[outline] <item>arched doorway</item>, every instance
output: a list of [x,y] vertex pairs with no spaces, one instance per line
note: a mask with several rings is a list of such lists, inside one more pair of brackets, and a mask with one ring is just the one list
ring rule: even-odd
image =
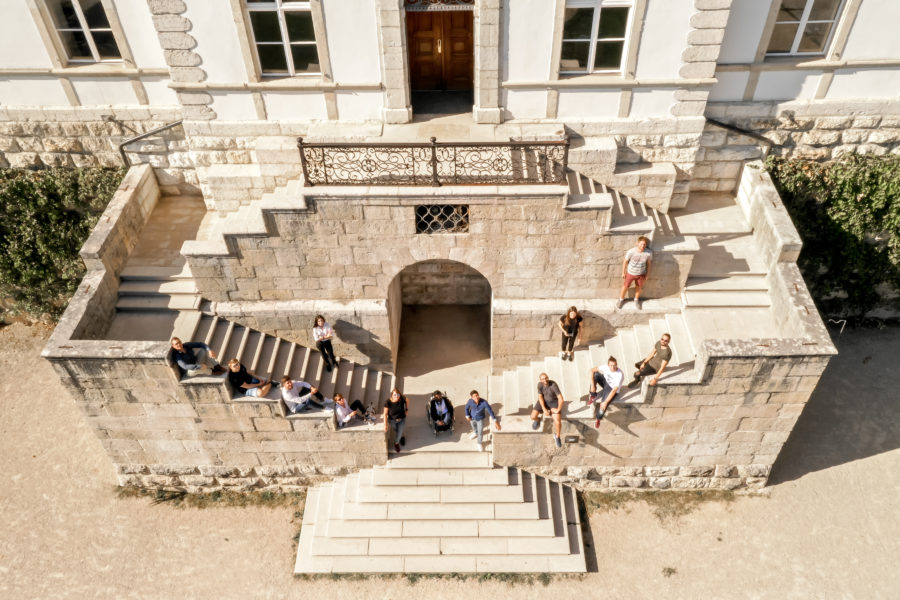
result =
[[427,432],[424,409],[431,392],[436,389],[446,392],[458,410],[454,439],[458,441],[468,431],[462,410],[470,390],[476,389],[486,396],[491,364],[491,305],[492,291],[489,281],[475,269],[459,262],[447,260],[429,260],[410,265],[396,275],[389,288],[388,299],[392,349],[395,371],[410,402],[410,420],[407,426],[408,451],[450,440],[448,435],[437,440]]

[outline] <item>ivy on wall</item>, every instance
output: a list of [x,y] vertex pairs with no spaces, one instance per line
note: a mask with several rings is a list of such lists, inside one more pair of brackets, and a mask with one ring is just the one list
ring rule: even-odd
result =
[[78,252],[126,173],[124,169],[87,168],[83,169],[52,168],[43,170],[0,169],[0,297],[7,310],[23,311],[36,317],[48,314],[53,317],[60,315],[84,274],[84,268]]
[[766,166],[803,240],[803,247],[798,264],[820,310],[830,316],[860,317],[879,306],[900,310],[900,302],[891,296],[893,290],[900,290],[900,156],[880,157],[854,154],[832,162],[824,163],[802,160],[788,160],[771,156],[767,160]]

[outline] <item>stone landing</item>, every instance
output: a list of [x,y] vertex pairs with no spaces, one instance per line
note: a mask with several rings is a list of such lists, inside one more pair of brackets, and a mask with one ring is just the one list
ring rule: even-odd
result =
[[575,490],[516,468],[494,467],[488,452],[407,452],[389,460],[385,466],[371,468],[309,489],[299,542],[295,573],[372,573],[586,572],[581,526]]

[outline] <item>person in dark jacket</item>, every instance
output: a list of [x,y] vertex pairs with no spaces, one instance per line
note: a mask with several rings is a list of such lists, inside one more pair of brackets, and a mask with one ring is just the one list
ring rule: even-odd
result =
[[443,396],[442,392],[436,390],[432,395],[428,408],[430,416],[430,421],[433,425],[435,431],[445,431],[451,429],[453,422],[454,409],[449,399]]
[[192,376],[209,372],[216,376],[224,374],[226,370],[216,361],[216,354],[207,344],[200,342],[193,342],[183,343],[181,339],[173,336],[167,358],[167,363],[171,366],[177,366],[182,377],[186,375]]

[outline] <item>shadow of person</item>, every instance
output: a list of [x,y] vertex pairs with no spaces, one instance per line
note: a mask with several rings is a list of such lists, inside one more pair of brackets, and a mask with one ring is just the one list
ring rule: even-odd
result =
[[377,341],[378,337],[368,330],[357,325],[339,318],[332,324],[337,337],[342,342],[354,345],[357,351],[361,354],[368,357],[370,363],[379,364],[385,364],[390,363],[391,359],[390,351],[388,348]]

